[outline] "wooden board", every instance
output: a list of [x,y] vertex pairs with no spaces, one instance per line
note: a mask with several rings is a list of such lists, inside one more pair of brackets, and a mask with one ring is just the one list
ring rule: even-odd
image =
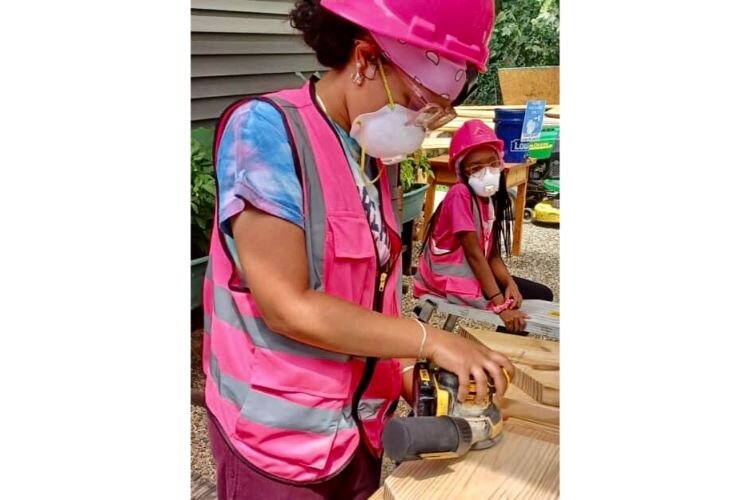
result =
[[385,496],[384,489],[384,487],[380,487],[370,498],[369,496],[368,500],[384,500]]
[[504,423],[504,430],[507,432],[512,432],[517,434],[524,435],[559,445],[559,428],[538,423],[514,418],[509,418]]
[[559,368],[553,371],[541,370],[525,366],[518,367],[514,383],[525,392],[531,396],[537,401],[545,405],[549,405],[559,407]]
[[[454,132],[460,128],[466,121],[477,118],[459,116],[439,129],[442,132]],[[559,118],[554,118],[545,116],[543,120],[543,126],[560,125],[560,121]],[[486,117],[480,118],[486,125],[494,130],[495,125],[493,116],[492,118]]]
[[519,400],[506,396],[500,402],[500,406],[503,416],[512,417],[521,420],[537,423],[548,427],[559,428],[559,407],[543,404],[536,401],[531,402]]
[[499,404],[502,410],[504,417],[510,417],[539,423],[548,426],[559,428],[559,407],[544,405],[539,402],[513,383],[509,386]]
[[533,398],[514,385],[510,385],[507,389],[504,395],[505,398],[510,398],[518,401],[532,403],[538,403]]
[[502,399],[498,400],[504,419],[524,422],[541,427],[559,436],[559,407],[544,405],[534,399],[515,385],[513,383],[506,391]]
[[438,149],[449,149],[450,145],[451,139],[450,137],[426,137],[421,145],[421,149],[425,150]]
[[[516,105],[514,106],[497,106],[487,107],[480,109],[461,107],[454,108],[459,118],[476,118],[486,120],[494,120],[495,116],[495,109],[507,109],[524,110],[526,105]],[[559,118],[559,106],[553,106],[547,105],[546,107],[545,116],[550,117]]]
[[470,340],[476,341],[494,350],[501,352],[507,356],[516,364],[555,366],[559,368],[559,361],[560,343],[555,341],[541,339],[536,337],[505,334],[471,327],[461,326],[459,330],[459,334]]
[[461,327],[458,332],[463,336],[481,343],[492,349],[502,353],[509,357],[516,366],[517,370],[513,383],[537,401],[543,404],[559,407],[559,342],[549,341],[531,337],[524,337],[465,327]]
[[502,68],[498,70],[500,88],[504,105],[516,105],[525,104],[530,100],[541,99],[549,103],[559,103],[559,66],[551,66],[549,67],[511,68]]
[[548,433],[523,426],[521,433],[513,432],[514,423],[510,424],[511,429],[505,431],[501,442],[489,449],[471,452],[458,459],[412,461],[403,463],[384,481],[385,500],[412,500],[453,499],[457,500],[514,499],[518,498],[543,500],[559,498],[559,445],[551,442]]

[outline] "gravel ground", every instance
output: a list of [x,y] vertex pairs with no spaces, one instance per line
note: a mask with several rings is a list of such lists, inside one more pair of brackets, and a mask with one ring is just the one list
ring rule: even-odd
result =
[[[560,301],[559,278],[559,227],[548,227],[526,223],[523,230],[522,254],[517,257],[512,257],[507,264],[512,274],[545,284],[553,290],[556,301]],[[213,481],[215,480],[215,471],[208,441],[205,409],[191,405],[191,467],[192,471]],[[196,330],[191,334],[192,367],[191,388],[201,388],[205,382],[200,366],[202,331]],[[412,277],[405,277],[404,281],[409,287],[408,293],[404,294],[402,309],[406,317],[414,317],[413,310],[416,302],[411,295]],[[381,481],[391,473],[394,467],[393,463],[385,457],[383,465],[383,472]],[[431,319],[431,324],[440,327],[445,320],[445,314],[435,313]],[[406,415],[411,409],[405,401],[401,400],[396,415]],[[486,328],[488,324],[461,319],[460,325]],[[419,250],[419,245],[416,243],[414,252],[415,260]]]

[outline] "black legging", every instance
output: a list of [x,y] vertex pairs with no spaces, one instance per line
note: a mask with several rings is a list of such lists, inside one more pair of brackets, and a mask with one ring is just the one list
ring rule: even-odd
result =
[[[515,276],[511,276],[517,285],[523,300],[533,300],[535,299],[549,301],[553,301],[554,297],[552,290],[545,285],[522,278]],[[498,284],[505,295],[505,290],[501,283],[498,280]]]

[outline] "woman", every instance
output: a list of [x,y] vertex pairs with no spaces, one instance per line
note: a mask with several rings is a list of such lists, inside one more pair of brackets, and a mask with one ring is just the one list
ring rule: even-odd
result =
[[491,310],[500,315],[508,332],[519,333],[524,331],[526,314],[518,310],[524,298],[553,301],[553,293],[547,286],[510,275],[500,254],[504,251],[507,257],[511,246],[511,234],[510,221],[513,216],[505,182],[504,166],[502,162],[503,141],[497,138],[492,129],[479,120],[469,120],[458,129],[452,138],[449,153],[449,166],[453,168],[459,181],[450,188],[444,200],[430,219],[421,251],[417,274],[414,279],[414,294],[417,298],[427,294],[440,296],[454,302]]
[[379,487],[382,427],[395,409],[400,394],[410,394],[408,366],[424,357],[460,376],[459,399],[465,397],[470,376],[476,380],[479,399],[487,394],[489,376],[502,394],[515,369],[504,355],[413,320],[399,318],[399,233],[391,194],[397,174],[388,166],[419,147],[426,130],[439,126],[454,116],[450,102],[466,94],[468,76],[485,69],[494,12],[492,0],[463,4],[450,1],[299,0],[289,16],[321,63],[332,69],[319,81],[312,79],[302,87],[236,103],[225,112],[217,125],[215,151],[218,184],[217,219],[214,224],[204,296],[206,319],[203,365],[207,378],[205,391],[220,499],[270,498],[366,498]]

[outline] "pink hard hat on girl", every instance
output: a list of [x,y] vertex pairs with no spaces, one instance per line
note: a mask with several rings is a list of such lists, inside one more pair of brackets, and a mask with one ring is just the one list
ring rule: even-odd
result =
[[460,160],[472,149],[478,146],[483,145],[492,146],[498,153],[498,155],[502,160],[504,147],[504,142],[498,138],[492,129],[479,119],[472,119],[464,123],[454,134],[450,144],[449,153],[449,166],[454,169],[457,177],[460,177]]

